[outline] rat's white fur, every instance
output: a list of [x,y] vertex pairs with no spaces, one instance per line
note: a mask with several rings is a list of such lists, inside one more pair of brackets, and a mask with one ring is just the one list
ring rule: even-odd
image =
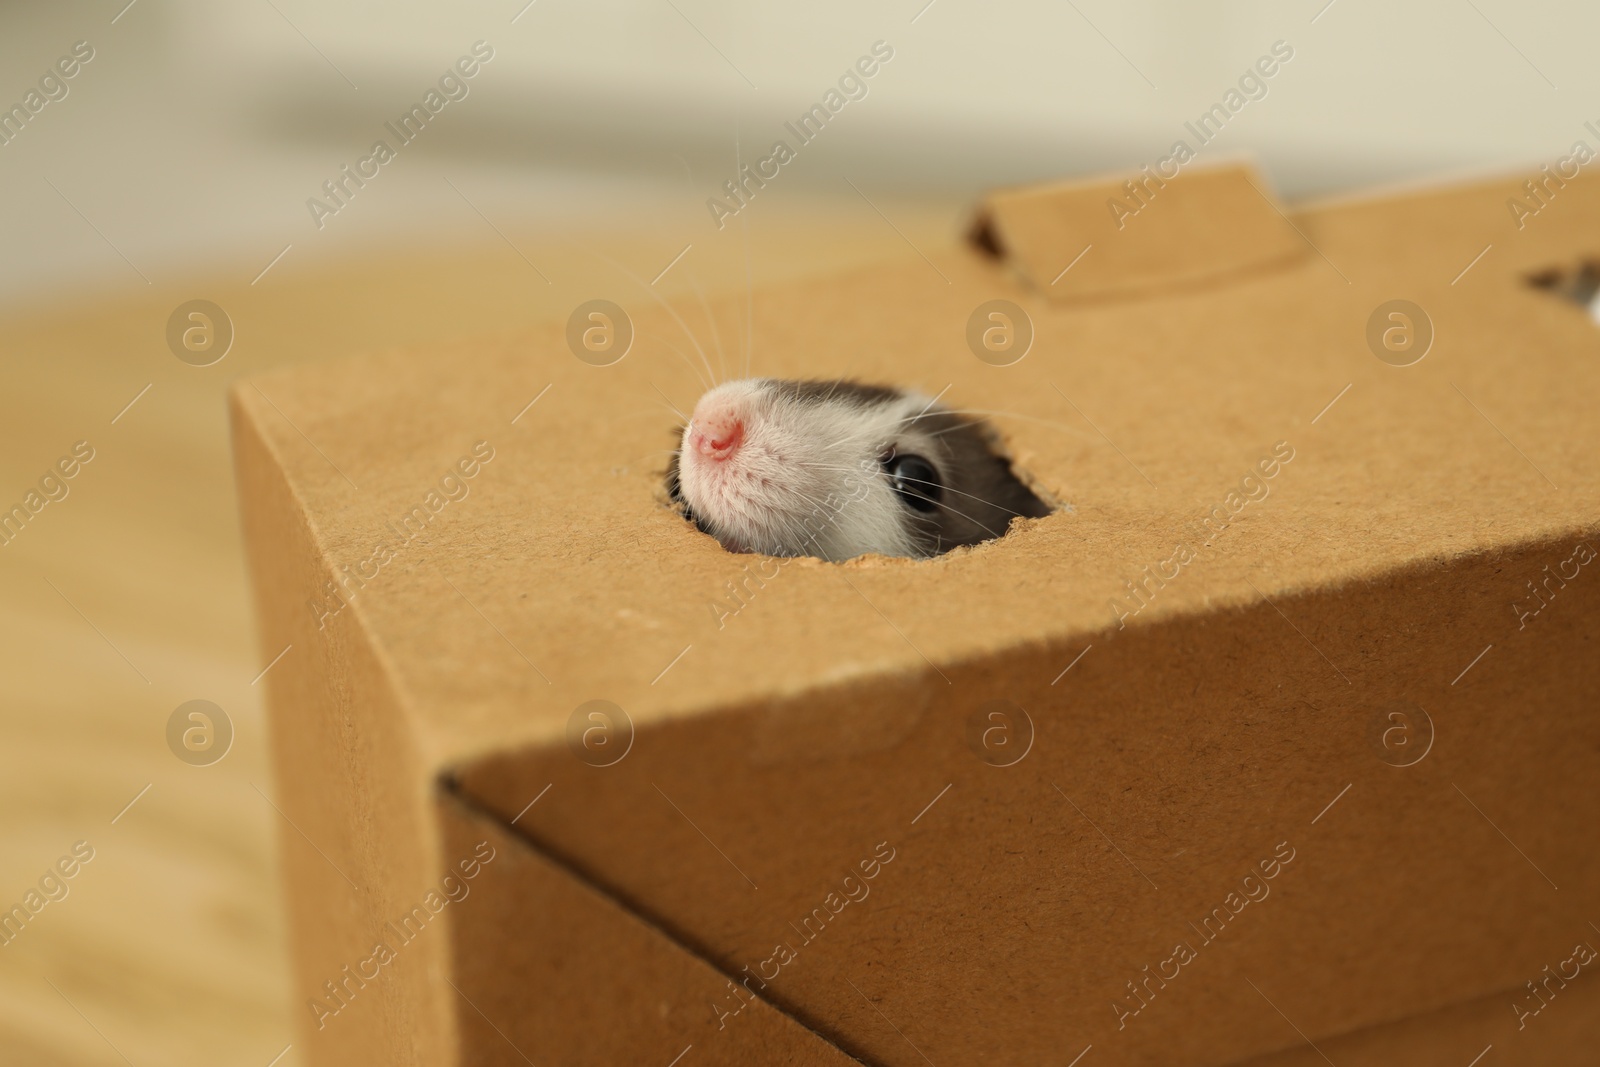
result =
[[914,451],[928,442],[913,420],[931,406],[929,396],[910,393],[870,404],[842,396],[816,403],[785,396],[770,379],[728,381],[705,394],[696,406],[696,417],[708,419],[713,412],[730,411],[743,424],[743,440],[725,460],[706,457],[696,448],[694,420],[685,430],[679,462],[679,489],[692,512],[727,549],[782,555],[813,555],[836,561],[871,552],[908,556],[920,555],[910,528],[915,519],[892,488],[880,462],[889,450]]

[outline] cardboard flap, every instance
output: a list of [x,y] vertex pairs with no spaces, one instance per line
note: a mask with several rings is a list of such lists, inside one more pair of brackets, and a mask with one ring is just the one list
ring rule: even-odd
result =
[[1237,163],[1185,170],[1168,180],[1154,166],[1121,176],[992,192],[980,205],[971,236],[977,247],[1008,262],[1027,280],[1052,300],[1137,296],[1173,286],[1220,283],[1243,271],[1280,265],[1307,255],[1307,247],[1252,165]]

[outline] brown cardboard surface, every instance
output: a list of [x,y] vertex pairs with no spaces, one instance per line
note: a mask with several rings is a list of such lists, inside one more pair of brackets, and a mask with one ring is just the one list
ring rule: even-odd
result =
[[[639,293],[612,293],[638,327],[634,350],[610,368],[582,364],[565,349],[564,326],[269,376],[234,395],[242,490],[263,605],[263,647],[304,642],[301,665],[270,677],[284,802],[331,854],[293,864],[302,979],[309,988],[439,864],[442,831],[430,802],[440,773],[584,880],[731,978],[769,971],[776,946],[792,949],[761,995],[851,1055],[881,1064],[1066,1060],[1091,1044],[1099,1062],[1218,1064],[1292,1045],[1284,1020],[1317,1040],[1514,987],[1583,939],[1600,865],[1590,850],[1600,739],[1594,712],[1600,603],[1589,566],[1538,601],[1528,587],[1600,537],[1600,491],[1592,472],[1600,333],[1580,309],[1524,286],[1523,273],[1576,259],[1600,224],[1600,194],[1585,180],[1563,190],[1566,225],[1505,232],[1509,181],[1294,214],[1316,253],[1202,288],[1112,303],[1050,304],[996,263],[964,248],[724,304],[678,316]],[[693,349],[682,322],[710,349],[752,327],[758,374],[859,377],[921,387],[993,417],[1023,469],[1065,509],[984,546],[931,560],[790,561],[763,580],[660,503],[671,416],[703,387],[671,348]],[[431,967],[398,987],[384,1025],[420,1035],[379,1062],[444,1062],[460,1015]],[[963,343],[967,315],[994,297],[1022,305],[1037,331],[1029,356],[1007,368],[980,363]],[[1399,296],[1424,306],[1436,334],[1427,358],[1404,368],[1379,361],[1364,339],[1373,309]],[[586,766],[567,743],[574,709],[598,697],[625,708],[635,732],[620,763]],[[1033,741],[1013,767],[989,766],[968,742],[997,698],[1027,710]],[[480,441],[494,454],[410,539],[394,529]],[[1212,940],[1194,926],[1286,849],[1294,858]],[[1120,1025],[1116,1002],[1187,940],[1198,956]],[[1204,533],[1197,524],[1276,451],[1270,493]],[[1134,606],[1127,587],[1173,559],[1180,543],[1195,557]],[[617,989],[553,988],[551,997],[638,1003],[625,972]],[[341,610],[324,585],[348,566],[364,578]],[[479,938],[518,937],[515,900],[504,912]],[[840,905],[842,894],[886,849],[862,900]]]
[[453,912],[454,988],[462,1003],[460,1062],[480,1067],[551,1062],[570,1066],[684,1062],[719,1064],[781,1063],[802,1067],[848,1067],[856,1062],[762,1001],[749,1002],[735,1027],[719,1028],[704,1004],[726,993],[727,978],[535,851],[498,821],[471,810],[452,794],[440,797],[439,812],[449,855],[467,857],[481,854],[485,842],[494,858],[476,879],[477,902]]
[[1242,271],[1268,268],[1311,254],[1306,244],[1273,200],[1269,184],[1250,164],[1204,164],[1166,178],[1154,171],[993,192],[980,204],[974,226],[981,243],[996,250],[1029,284],[1053,300],[1128,296],[1223,281]]
[[432,817],[433,775],[418,749],[416,724],[395,697],[383,658],[359,630],[317,632],[305,615],[300,582],[320,569],[305,507],[248,422],[235,419],[235,453],[247,539],[259,609],[274,622],[272,633],[303,651],[273,683],[271,740],[278,781],[276,805],[295,829],[283,846],[282,861],[292,890],[289,895],[297,1005],[303,1046],[311,1063],[451,1063],[456,1045],[452,1006],[438,994],[447,941],[440,931],[424,931],[370,988],[344,987],[348,1002],[329,987],[347,981],[345,967],[358,969],[384,934],[384,924],[405,915],[444,873],[440,838]]
[[[912,1063],[918,1058],[844,982],[851,979],[935,1062],[998,1048],[1019,1064],[1058,1054],[1068,1034],[1124,1063],[1222,1063],[1231,1050],[1266,1051],[1285,1039],[1280,1009],[1308,1034],[1333,1034],[1488,993],[1592,936],[1585,911],[1600,872],[1592,856],[1572,849],[1592,825],[1593,720],[1570,694],[1599,688],[1591,626],[1564,624],[1519,649],[1530,677],[1489,671],[1467,695],[1447,692],[1462,662],[1454,642],[1420,639],[1415,620],[1431,617],[1446,635],[1494,628],[1502,614],[1505,575],[1536,571],[1563,542],[1444,568],[1424,567],[1325,597],[1296,597],[1211,616],[1203,626],[1172,623],[1098,643],[1059,685],[1049,683],[1079,650],[1033,650],[943,669],[952,685],[906,682],[838,687],[811,699],[761,704],[762,723],[724,714],[641,737],[625,762],[598,771],[559,751],[507,754],[468,770],[463,785],[511,818],[532,784],[555,784],[518,825],[736,975],[788,943],[802,955],[765,994],[867,1062]],[[1033,752],[1009,769],[985,766],[966,748],[967,721],[996,692],[1026,708],[1034,724]],[[1405,700],[1434,716],[1434,751],[1409,769],[1386,766],[1368,740],[1375,715]],[[865,898],[820,930],[794,928],[880,839],[898,849]],[[833,732],[818,707],[849,720],[901,709],[896,741],[856,735],[829,756],[777,749],[773,734]],[[1354,617],[1370,632],[1412,635],[1404,648],[1372,648],[1359,699],[1338,691],[1352,655],[1330,648],[1343,620]],[[1229,923],[1205,925],[1259,863],[1290,852],[1294,858]],[[1199,957],[1146,989],[1150,1003],[1120,1025],[1114,1002],[1140,1007],[1125,986],[1161,969],[1181,941]],[[1487,811],[1561,888],[1559,892],[1502,839],[1473,803]],[[1504,774],[1536,766],[1544,780],[1507,785]],[[1515,706],[1542,709],[1532,720],[1499,714]],[[952,789],[912,825],[947,782]],[[1323,661],[1295,626],[1340,666]]]
[[1343,1067],[1470,1067],[1491,1062],[1509,1067],[1584,1067],[1595,1062],[1597,1041],[1600,1037],[1600,983],[1577,980],[1563,989],[1553,984],[1546,1009],[1520,1027],[1513,1005],[1526,1005],[1529,995],[1526,989],[1515,989],[1423,1016],[1318,1042],[1315,1048],[1303,1041],[1300,1047],[1239,1064],[1235,1067],[1310,1067],[1332,1061]]
[[297,835],[283,850],[290,883],[302,1049],[311,1063],[487,1064],[545,1062],[579,1065],[638,1062],[700,1046],[696,1062],[730,1064],[762,1062],[842,1067],[855,1061],[764,1003],[749,1004],[740,1027],[724,1038],[703,1006],[726,989],[728,979],[535,851],[509,828],[468,807],[417,764],[405,745],[408,715],[389,701],[382,670],[363,641],[319,643],[299,604],[284,604],[295,555],[307,547],[307,532],[256,441],[240,434],[236,449],[241,477],[256,489],[245,508],[261,601],[296,622],[293,639],[313,655],[295,658],[273,699],[286,700],[274,725],[274,759],[284,772],[279,803]]

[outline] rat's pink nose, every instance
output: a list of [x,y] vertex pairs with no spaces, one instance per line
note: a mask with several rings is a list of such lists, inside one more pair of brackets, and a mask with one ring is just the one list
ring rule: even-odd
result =
[[743,440],[744,424],[739,412],[733,404],[721,399],[700,403],[694,413],[690,435],[690,444],[700,455],[713,460],[726,460],[736,452]]

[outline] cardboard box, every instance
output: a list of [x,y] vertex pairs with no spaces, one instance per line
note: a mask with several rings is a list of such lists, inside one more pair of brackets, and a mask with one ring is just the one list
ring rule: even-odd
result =
[[[237,465],[267,655],[292,647],[268,679],[292,904],[308,1063],[1069,1063],[1223,1065],[1498,997],[1523,1034],[1586,1002],[1526,987],[1566,965],[1591,982],[1574,946],[1600,946],[1594,919],[1600,671],[1600,486],[1594,475],[1600,332],[1583,308],[1526,278],[1576,266],[1600,226],[1600,189],[1578,178],[1518,230],[1506,210],[1516,179],[1288,211],[1250,168],[1232,165],[1135,192],[1116,179],[994,195],[966,245],[709,306],[672,309],[618,284],[633,342],[619,362],[568,346],[589,321],[265,376],[233,394]],[[727,553],[666,506],[660,480],[675,419],[703,387],[673,349],[718,343],[751,336],[755,374],[855,378],[939,390],[953,407],[990,411],[1020,471],[1062,509],[984,545],[929,560],[773,561]],[[1005,324],[1016,348],[982,348],[990,323]]]

